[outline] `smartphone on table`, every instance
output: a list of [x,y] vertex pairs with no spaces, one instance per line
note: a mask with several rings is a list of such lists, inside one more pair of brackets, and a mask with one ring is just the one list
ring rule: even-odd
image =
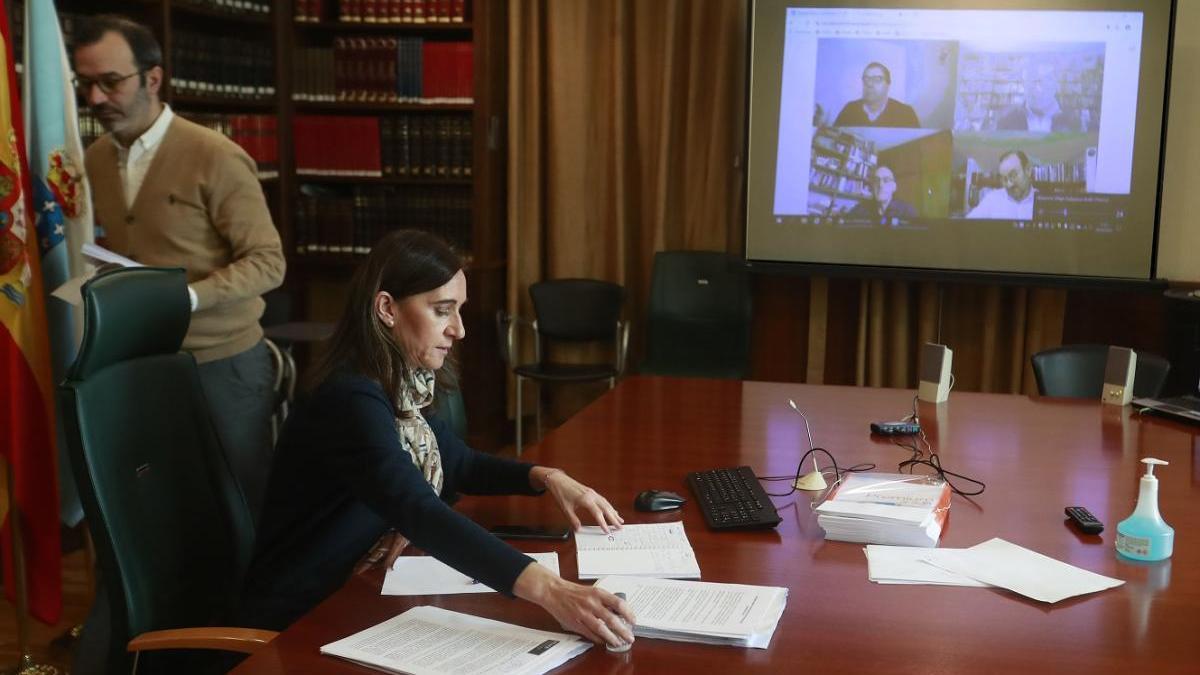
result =
[[521,525],[495,525],[488,530],[498,537],[508,539],[566,540],[571,532],[569,527],[556,527]]

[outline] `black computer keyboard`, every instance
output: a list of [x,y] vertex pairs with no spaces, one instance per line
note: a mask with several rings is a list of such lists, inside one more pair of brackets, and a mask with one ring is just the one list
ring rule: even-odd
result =
[[752,469],[748,465],[688,473],[686,482],[693,493],[708,525],[715,529],[733,529],[774,527],[781,522],[781,517],[760,484]]

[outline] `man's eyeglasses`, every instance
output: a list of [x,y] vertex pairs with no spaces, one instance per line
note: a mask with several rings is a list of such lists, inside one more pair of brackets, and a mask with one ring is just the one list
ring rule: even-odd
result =
[[861,77],[864,84],[877,85],[882,84],[886,82],[886,78],[881,75],[865,75]]
[[115,93],[124,81],[135,76],[141,75],[145,71],[138,70],[126,75],[110,74],[106,74],[98,78],[91,78],[79,76],[75,76],[72,81],[77,93],[85,97],[90,93],[93,86],[98,86],[103,93],[107,95]]

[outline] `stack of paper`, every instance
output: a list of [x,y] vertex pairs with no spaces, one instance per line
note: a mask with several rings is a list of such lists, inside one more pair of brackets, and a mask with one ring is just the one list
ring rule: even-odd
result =
[[967,549],[938,549],[874,546],[866,547],[870,580],[877,583],[894,584],[926,584],[988,587],[993,586],[1004,588],[1037,600],[1049,603],[1122,585],[1124,581],[1103,576],[1054,559],[997,537]]
[[951,492],[947,482],[934,476],[874,473],[856,473],[846,476],[833,494],[817,508],[818,523],[825,531],[825,538],[831,540],[906,546],[935,547],[948,514]]
[[555,668],[590,648],[592,644],[576,635],[536,630],[430,606],[418,606],[387,621],[320,648],[321,653],[339,657],[367,666],[391,672],[418,675],[469,675],[475,673],[511,673],[523,675],[539,675]]
[[[458,594],[495,592],[493,589],[452,568],[431,556],[400,556],[386,573],[381,591],[382,595],[410,596],[415,595]],[[544,553],[528,553],[537,562],[560,576],[558,556],[554,551]]]
[[595,579],[608,575],[623,575],[667,578],[700,579],[700,570],[694,553],[681,522],[652,524],[631,524],[605,534],[599,527],[585,527],[575,533],[578,564],[579,579]]
[[596,586],[614,593],[623,592],[638,621],[633,629],[636,636],[690,642],[766,649],[786,605],[787,588],[613,576],[598,580]]

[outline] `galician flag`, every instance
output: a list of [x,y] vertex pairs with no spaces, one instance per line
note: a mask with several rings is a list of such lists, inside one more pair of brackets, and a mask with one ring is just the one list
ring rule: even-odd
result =
[[[94,242],[90,195],[86,179],[75,94],[71,82],[71,71],[53,0],[26,0],[23,93],[25,131],[32,188],[33,215],[35,220],[45,289],[47,293],[84,272],[81,245]],[[48,296],[46,307],[48,317],[54,383],[61,381],[75,357],[82,328],[81,308]],[[61,520],[74,527],[81,519],[83,514],[65,450],[59,443],[58,472]]]

